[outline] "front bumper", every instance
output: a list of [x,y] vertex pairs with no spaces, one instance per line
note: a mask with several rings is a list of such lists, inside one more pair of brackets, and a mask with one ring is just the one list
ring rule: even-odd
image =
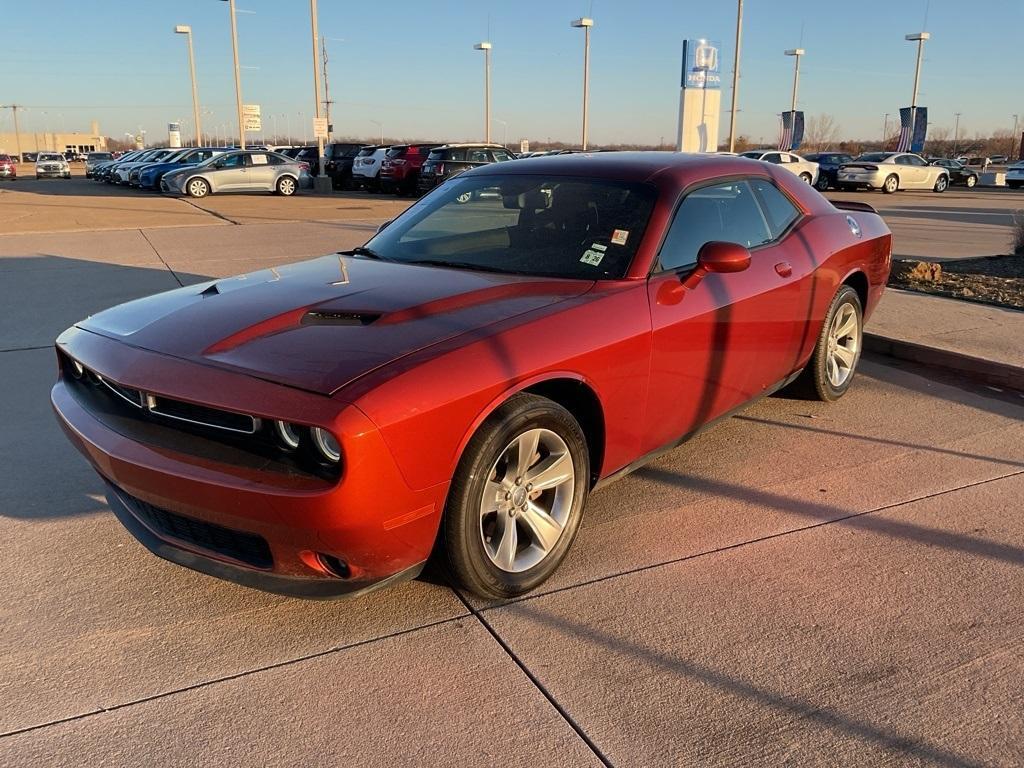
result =
[[52,168],[36,168],[35,171],[36,175],[42,177],[62,177],[70,173],[70,169]]
[[17,176],[16,170],[12,167],[4,167],[0,169],[0,177],[5,178],[16,178]]
[[[130,421],[96,410],[75,390],[79,383],[62,374],[52,390],[51,401],[61,427],[104,480],[111,508],[125,527],[152,552],[180,565],[243,585],[287,595],[313,597],[350,595],[416,575],[429,555],[436,533],[447,484],[415,491],[408,488],[376,426],[356,408],[326,397],[136,349],[88,332],[72,329],[58,339],[59,350],[121,384],[158,392],[172,385],[175,391],[166,396],[298,422],[329,426],[342,444],[345,466],[339,482],[285,470],[274,461],[240,461],[173,426],[159,425],[136,429]],[[264,555],[252,556],[231,541],[258,541]],[[154,525],[154,514],[175,521],[173,525]],[[210,393],[232,393],[230,404],[224,396]]]

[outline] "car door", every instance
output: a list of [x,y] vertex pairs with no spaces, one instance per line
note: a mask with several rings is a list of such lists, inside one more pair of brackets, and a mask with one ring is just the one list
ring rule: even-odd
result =
[[213,169],[207,174],[210,178],[213,188],[218,191],[230,191],[244,188],[247,180],[247,171],[245,165],[245,153],[231,153],[216,161]]
[[274,188],[278,169],[270,163],[269,154],[261,152],[254,152],[246,155],[246,165],[248,177],[246,181],[246,189],[253,191],[268,191]]
[[[646,451],[654,450],[694,432],[709,421],[732,410],[756,396],[788,373],[793,367],[795,331],[793,321],[800,298],[800,275],[787,248],[774,235],[749,180],[732,180],[709,184],[689,192],[679,205],[659,253],[658,262],[647,287],[652,326],[652,352],[649,405],[645,425]],[[734,241],[751,249],[751,264],[745,271],[731,274],[695,274],[699,248],[711,241]]]

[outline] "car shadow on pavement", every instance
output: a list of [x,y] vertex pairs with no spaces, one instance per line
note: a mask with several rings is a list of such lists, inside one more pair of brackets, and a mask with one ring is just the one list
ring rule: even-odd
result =
[[[646,647],[636,640],[625,640],[589,624],[578,624],[560,616],[554,616],[542,610],[532,601],[527,600],[504,606],[500,609],[529,622],[534,622],[584,645],[597,646],[602,654],[640,660],[659,674],[688,678],[725,694],[740,697],[779,714],[818,725],[861,740],[909,759],[925,761],[952,768],[964,768],[981,764],[950,752],[916,737],[884,729],[822,704],[756,685],[752,682],[654,648]],[[582,717],[579,712],[570,712],[578,720]],[[667,687],[672,684],[666,681],[658,685]],[[685,712],[679,711],[680,718],[685,720]],[[605,663],[615,663],[610,657]],[[481,614],[486,618],[487,610]]]

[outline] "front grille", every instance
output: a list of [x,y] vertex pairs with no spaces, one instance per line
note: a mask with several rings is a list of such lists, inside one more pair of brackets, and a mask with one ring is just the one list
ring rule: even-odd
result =
[[267,541],[259,535],[235,530],[211,523],[180,515],[150,504],[132,496],[121,489],[117,489],[118,494],[135,516],[150,528],[157,533],[249,565],[255,568],[268,569],[273,566],[273,558]]

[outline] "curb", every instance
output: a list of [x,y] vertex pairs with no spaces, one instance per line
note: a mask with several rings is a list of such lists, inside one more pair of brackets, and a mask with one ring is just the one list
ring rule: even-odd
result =
[[1024,391],[1024,367],[999,362],[902,340],[865,332],[863,336],[866,351],[949,371],[985,385],[1017,391]]

